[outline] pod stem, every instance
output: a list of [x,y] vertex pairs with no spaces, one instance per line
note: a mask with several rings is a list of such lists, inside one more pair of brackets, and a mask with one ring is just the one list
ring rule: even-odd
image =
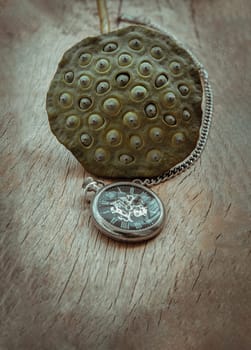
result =
[[110,30],[110,25],[108,13],[107,9],[106,0],[96,0],[98,11],[98,13],[100,21],[100,29],[101,33],[108,33]]

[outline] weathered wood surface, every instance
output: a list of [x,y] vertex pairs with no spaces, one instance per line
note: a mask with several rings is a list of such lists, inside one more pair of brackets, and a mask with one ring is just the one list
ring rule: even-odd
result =
[[0,4],[1,96],[1,223],[0,350],[84,350],[134,350],[198,350],[247,350],[251,348],[251,223],[250,219],[251,203],[250,169],[251,101],[250,87],[251,55],[251,4],[249,0],[211,0],[107,1],[113,28],[117,28],[116,19],[118,12],[146,17],[168,29],[189,47],[204,63],[210,74],[215,96],[215,115],[208,143],[200,161],[190,170],[176,178],[155,188],[164,202],[168,212],[166,227],[157,238],[147,243],[134,246],[116,243],[101,236],[91,223],[88,209],[84,210],[82,195],[80,189],[85,172],[73,157],[57,141],[49,129],[45,107],[45,94],[58,62],[64,51],[85,36],[98,34],[99,28],[95,1],[35,0],[1,0]]

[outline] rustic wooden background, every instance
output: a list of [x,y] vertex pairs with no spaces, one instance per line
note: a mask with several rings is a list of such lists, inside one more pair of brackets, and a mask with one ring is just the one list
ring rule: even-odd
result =
[[65,0],[0,0],[1,130],[1,209],[0,264],[1,273],[0,292],[0,350],[190,350],[251,350],[251,174],[250,170],[251,156],[250,148],[251,132],[251,2],[247,0],[140,0],[108,1],[112,29],[117,28],[116,19],[119,13],[144,16],[173,33],[191,49],[205,65],[210,75],[215,97],[215,114],[208,143],[201,159],[192,169],[172,180],[155,188],[166,205],[168,218],[165,229],[157,238],[147,243],[134,246],[116,243],[100,235],[91,223],[88,209],[84,209],[80,187],[86,173],[50,132],[45,109],[45,98],[48,86],[63,52],[84,37],[100,33],[95,1]]

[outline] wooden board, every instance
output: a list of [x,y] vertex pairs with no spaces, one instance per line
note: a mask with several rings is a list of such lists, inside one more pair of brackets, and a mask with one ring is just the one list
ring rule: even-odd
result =
[[97,35],[99,28],[95,1],[37,0],[1,0],[0,4],[1,96],[1,178],[0,295],[0,350],[86,350],[168,350],[212,350],[247,350],[251,348],[251,228],[250,141],[251,127],[250,110],[251,4],[249,0],[210,0],[108,1],[112,28],[116,28],[118,14],[142,16],[170,31],[190,48],[205,65],[210,75],[215,97],[215,113],[208,143],[200,161],[190,170],[174,179],[154,188],[164,201],[168,214],[165,228],[157,238],[147,243],[133,246],[114,242],[100,235],[93,226],[88,208],[84,208],[83,197],[80,190],[84,176],[88,175],[50,132],[45,109],[45,96],[58,62],[64,51],[86,36]]

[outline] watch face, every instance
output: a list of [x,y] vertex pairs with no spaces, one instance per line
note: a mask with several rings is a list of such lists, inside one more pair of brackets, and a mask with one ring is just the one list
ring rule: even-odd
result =
[[95,223],[102,232],[115,239],[125,241],[139,241],[148,239],[159,233],[163,225],[164,217],[164,210],[163,205],[159,198],[150,190],[143,186],[127,182],[121,182],[106,186],[98,192],[93,201],[92,210]]

